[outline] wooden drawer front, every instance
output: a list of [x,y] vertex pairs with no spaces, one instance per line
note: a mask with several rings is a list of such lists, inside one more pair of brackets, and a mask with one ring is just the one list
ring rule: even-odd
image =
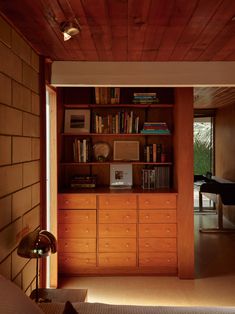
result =
[[72,223],[70,224],[77,223],[96,223],[96,211],[94,210],[59,210],[58,221],[60,223]]
[[96,240],[95,238],[93,239],[59,239],[58,243],[59,251],[60,252],[96,252]]
[[99,238],[99,252],[136,252],[136,239],[134,238],[104,238],[106,239],[101,238],[100,240]]
[[100,224],[99,227],[99,236],[100,238],[119,237],[136,237],[136,224]]
[[96,254],[94,253],[62,253],[64,254],[59,254],[59,272],[72,273],[77,273],[79,270],[81,268],[96,267]]
[[140,238],[149,237],[176,237],[176,224],[139,224],[139,236]]
[[99,222],[102,223],[136,223],[137,219],[136,218],[137,215],[135,210],[102,210],[100,211],[99,212]]
[[98,261],[98,265],[101,267],[119,267],[132,266],[132,267],[136,266],[136,254],[134,253],[99,253]]
[[139,213],[139,222],[142,223],[176,223],[176,210],[170,210],[168,209],[164,210],[158,209],[160,210],[140,210]]
[[61,238],[96,238],[96,224],[59,224],[58,227],[58,237]]
[[139,195],[139,208],[142,209],[158,209],[156,208],[162,209],[167,208],[171,209],[175,209],[176,207],[176,196],[175,194],[165,193],[166,194],[148,195]]
[[92,194],[58,194],[58,208],[63,209],[96,209],[96,195]]
[[139,266],[142,267],[152,266],[156,267],[160,266],[165,267],[176,267],[177,265],[177,257],[175,253],[141,253],[140,251],[139,258]]
[[99,198],[99,209],[136,209],[137,207],[136,196],[134,195],[127,195],[121,194],[123,195],[100,195]]
[[176,247],[176,238],[143,238],[139,239],[139,251],[142,252],[176,252],[177,248]]

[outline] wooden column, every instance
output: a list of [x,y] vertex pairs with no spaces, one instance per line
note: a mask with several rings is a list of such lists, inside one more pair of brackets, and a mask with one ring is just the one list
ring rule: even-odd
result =
[[174,145],[175,173],[175,186],[178,192],[177,218],[178,226],[178,274],[180,279],[190,279],[194,278],[194,223],[193,200],[193,173],[194,171],[193,162],[193,88],[175,88],[175,110],[174,114],[175,120]]

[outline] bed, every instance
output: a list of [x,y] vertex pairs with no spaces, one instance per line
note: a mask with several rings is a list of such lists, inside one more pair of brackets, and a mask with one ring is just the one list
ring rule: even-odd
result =
[[145,306],[123,305],[115,305],[100,303],[91,303],[87,302],[73,303],[68,302],[62,303],[41,303],[37,304],[24,294],[22,290],[12,282],[0,275],[0,313],[3,314],[77,314],[75,313],[84,314],[172,314],[189,314],[187,313],[196,314],[235,314],[235,307],[199,307],[193,306],[189,307],[155,306]]

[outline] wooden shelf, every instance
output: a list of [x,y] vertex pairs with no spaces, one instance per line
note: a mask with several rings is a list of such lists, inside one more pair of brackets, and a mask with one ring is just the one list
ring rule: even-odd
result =
[[174,164],[171,162],[163,162],[165,163],[159,162],[150,162],[132,161],[107,161],[105,162],[61,162],[60,165],[65,166],[81,166],[88,165],[86,166],[93,165],[108,165],[116,163],[117,164],[123,163],[127,163],[135,165],[154,165],[167,166]]
[[68,109],[87,109],[92,108],[90,109],[99,108],[109,109],[116,108],[121,108],[119,109],[128,108],[162,108],[172,108],[173,106],[173,104],[137,104],[132,103],[128,104],[65,104],[64,107]]
[[129,137],[131,136],[136,137],[143,136],[141,137],[152,136],[172,136],[172,134],[159,134],[153,133],[149,134],[137,133],[78,133],[80,134],[72,133],[61,133],[62,136],[77,136],[81,137],[90,136],[99,136],[106,137],[104,136],[111,137]]

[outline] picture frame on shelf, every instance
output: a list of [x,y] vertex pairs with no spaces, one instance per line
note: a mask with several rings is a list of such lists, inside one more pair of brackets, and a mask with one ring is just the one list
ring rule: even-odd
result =
[[67,133],[72,133],[76,134],[85,133],[89,133],[90,131],[90,110],[76,109],[66,109],[65,111],[64,128],[64,132]]
[[112,163],[111,165],[110,163],[110,188],[118,188],[127,189],[132,188],[133,183],[132,166],[131,164],[125,163],[119,163],[121,164],[116,163]]
[[139,161],[139,141],[114,141],[113,150],[113,160],[116,161]]

